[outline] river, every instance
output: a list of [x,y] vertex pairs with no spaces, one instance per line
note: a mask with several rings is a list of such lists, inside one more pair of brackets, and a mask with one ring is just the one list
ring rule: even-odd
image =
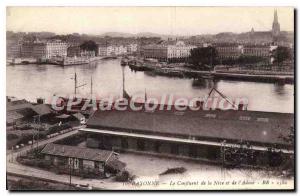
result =
[[[69,66],[65,67],[57,65],[37,65],[33,64],[25,65],[8,65],[6,69],[6,92],[7,96],[14,96],[18,98],[23,98],[34,102],[39,96],[49,101],[53,94],[61,95],[65,95],[74,93],[74,73],[77,72],[78,81],[78,85],[86,84],[85,86],[78,88],[78,92],[88,96],[90,93],[90,87],[91,75],[93,79],[93,93],[99,96],[120,95],[122,91],[122,68],[120,65],[120,60],[117,59],[113,60],[103,60],[86,65]],[[221,92],[229,98],[247,98],[249,102],[248,110],[265,111],[290,113],[294,113],[294,85],[287,84],[283,85],[268,83],[222,80],[215,82],[215,87]],[[202,97],[208,94],[210,90],[214,85],[212,81],[208,80],[195,81],[191,79],[172,78],[161,76],[154,76],[150,74],[142,72],[132,72],[129,67],[125,67],[124,71],[126,91],[131,95],[140,94],[144,94],[146,88],[148,98],[152,96],[158,97],[165,93],[180,97]]]

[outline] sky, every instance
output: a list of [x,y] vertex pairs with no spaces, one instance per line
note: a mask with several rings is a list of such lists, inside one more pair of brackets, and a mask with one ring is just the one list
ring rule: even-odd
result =
[[290,31],[294,31],[294,9],[291,7],[200,7],[7,7],[7,15],[6,20],[7,30],[12,31],[34,32],[45,31],[54,32],[58,34],[78,33],[95,34],[101,34],[107,32],[120,32],[131,33],[148,32],[171,35],[184,35],[188,36],[192,35],[209,34],[213,34],[221,32],[233,32],[237,33],[250,31],[252,27],[257,31],[271,31],[274,14],[274,10],[277,9],[279,22],[282,30]]

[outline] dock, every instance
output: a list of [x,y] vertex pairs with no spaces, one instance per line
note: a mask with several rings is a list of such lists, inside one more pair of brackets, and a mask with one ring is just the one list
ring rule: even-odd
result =
[[213,79],[232,80],[246,81],[263,82],[269,83],[290,84],[294,84],[294,76],[286,74],[282,75],[272,74],[261,74],[239,73],[230,72],[214,71],[210,71],[194,70],[182,67],[177,67],[173,68],[167,67],[157,66],[150,63],[134,62],[136,63],[127,63],[131,70],[138,71],[149,71],[157,75],[172,77],[189,78],[209,78]]

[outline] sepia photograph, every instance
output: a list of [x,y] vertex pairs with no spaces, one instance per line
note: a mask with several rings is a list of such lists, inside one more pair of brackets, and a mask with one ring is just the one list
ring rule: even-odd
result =
[[156,190],[241,191],[246,190],[295,191],[295,34],[295,8],[282,6],[272,7],[232,7],[170,6],[152,7],[118,6],[114,7],[86,6],[81,7],[65,6],[6,6],[6,64],[6,180],[6,189],[10,191],[38,190],[43,191],[118,191],[122,190],[141,191]]

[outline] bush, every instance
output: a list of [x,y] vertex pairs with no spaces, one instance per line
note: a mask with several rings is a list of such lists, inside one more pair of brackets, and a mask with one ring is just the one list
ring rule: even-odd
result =
[[125,182],[129,181],[130,177],[130,175],[128,171],[124,170],[125,171],[120,172],[117,174],[115,179],[117,180],[115,181],[121,182]]
[[72,127],[70,125],[66,123],[67,124],[63,124],[60,126],[56,125],[49,128],[46,134],[50,134],[58,132],[62,130],[68,129]]
[[7,140],[19,139],[18,138],[20,137],[16,134],[7,134]]
[[20,124],[22,125],[17,125],[16,128],[18,130],[25,130],[32,129],[32,126],[29,124]]

